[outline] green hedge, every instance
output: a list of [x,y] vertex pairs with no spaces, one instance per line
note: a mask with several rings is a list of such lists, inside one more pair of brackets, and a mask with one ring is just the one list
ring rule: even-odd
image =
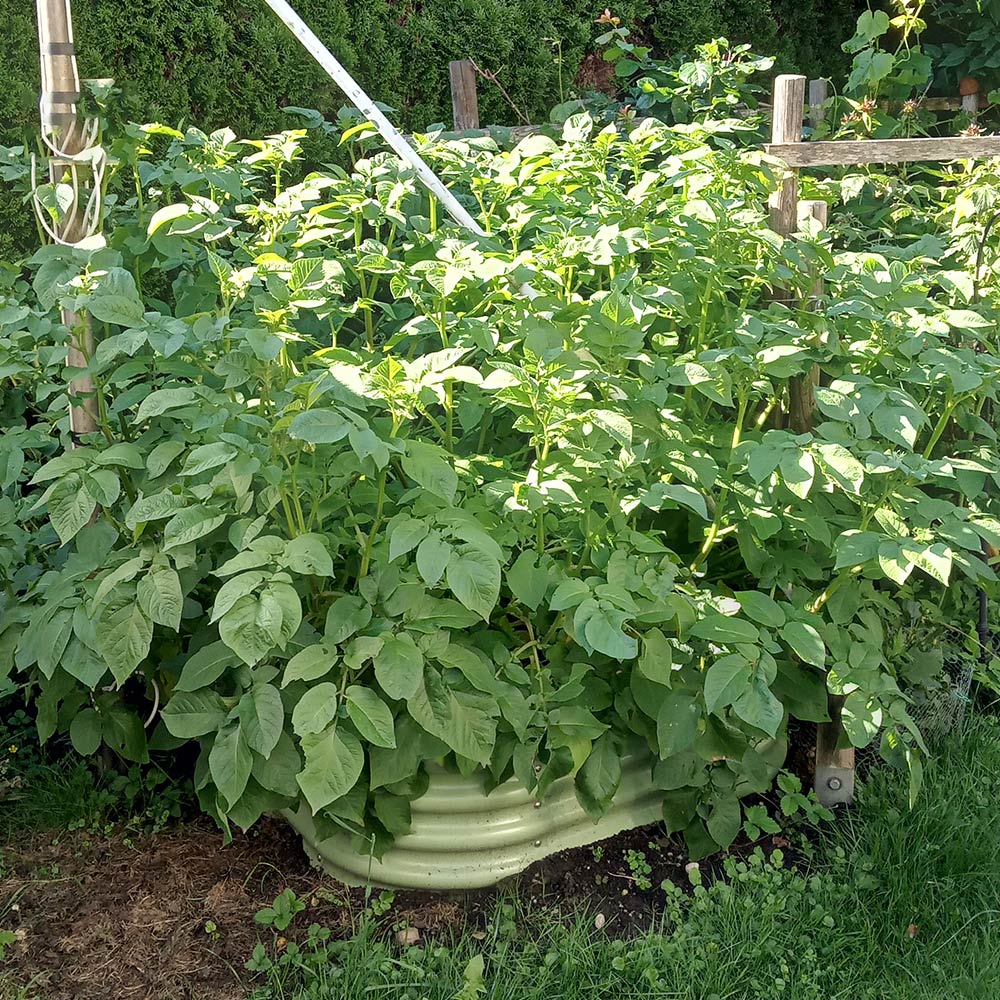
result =
[[[242,134],[260,134],[292,124],[279,108],[299,104],[332,112],[343,103],[343,97],[260,0],[77,0],[74,12],[81,73],[85,76],[116,78],[123,91],[121,115],[137,121],[192,122],[208,128],[228,124]],[[485,68],[497,70],[514,103],[535,120],[560,99],[560,71],[551,39],[562,40],[563,82],[567,87],[598,31],[594,22],[605,0],[296,0],[301,14],[375,98],[397,108],[402,125],[415,128],[451,118],[447,65],[450,59],[472,56]],[[844,62],[838,43],[849,36],[858,10],[867,8],[865,0],[680,0],[619,0],[612,9],[660,54],[681,50],[721,34],[779,57],[779,67],[815,74],[840,72]],[[36,128],[38,73],[34,4],[21,0],[0,0],[0,21],[5,27],[5,53],[0,65],[0,143],[19,143]],[[30,238],[30,219],[6,197],[0,205],[0,253],[9,252],[16,231]],[[496,86],[479,86],[482,121],[507,124],[516,118]]]
[[[260,0],[146,0],[141,4],[119,0],[78,0],[74,14],[82,74],[115,77],[125,91],[123,111],[137,120],[194,121],[207,126],[229,123],[239,130],[256,133],[282,125],[281,106],[289,103],[334,109],[343,99]],[[298,0],[299,11],[376,98],[398,107],[403,125],[418,127],[450,117],[446,63],[451,59],[472,55],[485,67],[498,70],[515,103],[536,118],[559,98],[559,71],[550,39],[562,39],[566,77],[571,77],[593,39],[598,3],[582,0]],[[844,63],[838,44],[851,33],[853,21],[866,0],[776,0],[675,0],[669,3],[621,0],[613,11],[650,40],[659,52],[677,51],[721,33],[779,56],[784,69],[794,66],[811,73],[835,70]],[[32,5],[20,0],[0,0],[0,22],[6,26],[6,53],[0,68],[0,127],[8,142],[34,123],[38,72]],[[496,88],[483,84],[481,102],[484,121],[509,122],[513,114]]]

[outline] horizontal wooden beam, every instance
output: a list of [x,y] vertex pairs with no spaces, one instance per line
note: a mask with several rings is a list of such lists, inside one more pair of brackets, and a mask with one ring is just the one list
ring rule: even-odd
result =
[[985,137],[957,137],[880,140],[853,140],[786,143],[765,145],[765,152],[782,160],[792,167],[812,167],[929,161],[945,162],[960,159],[990,158],[1000,156],[1000,136]]

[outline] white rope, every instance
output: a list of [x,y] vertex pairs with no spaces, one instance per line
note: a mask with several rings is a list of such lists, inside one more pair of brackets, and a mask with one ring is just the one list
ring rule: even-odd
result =
[[[80,82],[74,51],[73,30],[70,0],[58,0],[38,0],[37,7],[41,78],[40,114],[42,139],[50,154],[50,183],[55,187],[60,183],[59,172],[68,170],[73,198],[65,216],[54,225],[39,196],[36,158],[33,153],[31,160],[32,204],[43,230],[57,244],[69,246],[96,233],[101,222],[103,183],[107,162],[105,151],[97,143],[100,125],[98,119],[90,118],[81,123],[76,116],[80,89]],[[91,189],[81,214],[81,184],[80,169],[83,165],[91,170]],[[60,232],[74,232],[78,240],[66,240]]]

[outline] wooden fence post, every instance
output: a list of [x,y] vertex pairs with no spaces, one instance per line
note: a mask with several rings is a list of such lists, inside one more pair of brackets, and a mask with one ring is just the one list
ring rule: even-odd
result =
[[[817,728],[814,786],[819,800],[825,805],[852,801],[854,788],[854,749],[839,750],[843,698],[830,695],[827,700],[831,722],[819,724]],[[772,144],[792,144],[801,142],[806,92],[806,77],[797,75],[782,75],[775,79],[773,103]],[[798,229],[798,170],[792,169],[769,199],[770,227],[785,237]],[[789,387],[789,428],[796,433],[809,433],[813,429],[814,386],[818,380],[818,370],[815,366],[812,371],[791,380]],[[808,202],[804,207],[823,224],[826,220],[827,206],[822,202]],[[818,96],[819,88],[810,88],[810,104]],[[788,294],[778,291],[776,298]]]
[[826,116],[825,102],[827,101],[829,93],[829,81],[825,79],[815,79],[808,82],[808,121],[812,129],[818,129],[825,120]]
[[[774,144],[796,143],[802,141],[803,118],[806,80],[805,76],[785,74],[776,77],[774,84],[771,139]],[[797,229],[798,182],[796,170],[792,168],[769,199],[770,227],[783,236],[788,236]]]
[[[819,365],[814,365],[810,373],[792,378],[789,383],[789,427],[795,433],[812,433],[815,405],[814,387],[819,383]],[[825,227],[827,223],[828,213],[828,206],[825,201],[811,200],[800,203],[801,214],[810,216]],[[813,298],[819,298],[823,291],[823,279],[818,278],[812,292]]]
[[471,60],[457,60],[449,63],[449,71],[453,111],[453,125],[456,132],[480,128],[478,104],[476,71]]

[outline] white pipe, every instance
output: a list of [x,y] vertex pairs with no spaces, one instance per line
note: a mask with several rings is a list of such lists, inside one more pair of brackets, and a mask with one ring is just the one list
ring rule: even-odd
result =
[[479,236],[487,234],[406,140],[290,5],[286,0],[264,0],[267,4],[350,99],[362,114],[374,123],[389,146],[403,159],[411,165],[422,182],[458,223]]

